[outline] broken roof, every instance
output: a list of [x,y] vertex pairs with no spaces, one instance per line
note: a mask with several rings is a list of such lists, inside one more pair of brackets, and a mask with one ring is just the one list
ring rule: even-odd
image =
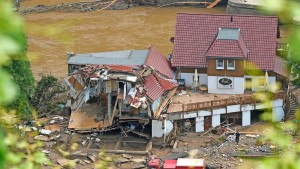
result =
[[148,76],[145,80],[144,86],[146,91],[146,95],[153,101],[154,101],[162,96],[164,92],[163,88],[161,86],[156,78],[154,74],[152,74]]
[[165,92],[166,91],[170,90],[178,86],[178,83],[169,79],[166,79],[162,77],[156,73],[155,72],[155,77],[156,77],[159,83]]
[[96,53],[80,54],[76,54],[72,56],[68,59],[68,64],[73,64],[82,65],[91,64],[95,65],[99,64],[104,65],[143,65],[145,62],[148,55],[149,50],[124,50],[122,51],[118,51],[106,52]]
[[154,47],[150,47],[149,52],[147,59],[145,63],[147,66],[151,66],[152,67],[159,72],[167,77],[172,79],[174,77],[174,73],[171,67],[171,65],[169,61]]
[[230,15],[195,14],[189,14],[179,13],[177,15],[175,36],[174,43],[174,49],[173,53],[172,66],[181,67],[198,67],[202,68],[207,67],[206,56],[207,51],[217,36],[219,28],[239,28],[246,47],[249,51],[247,58],[261,69],[266,70],[273,71],[275,70],[276,46],[278,23],[278,18],[275,16],[252,16]]

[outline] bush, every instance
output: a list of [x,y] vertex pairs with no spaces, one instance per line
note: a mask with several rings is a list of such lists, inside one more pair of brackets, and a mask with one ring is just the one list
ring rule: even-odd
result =
[[55,113],[59,112],[61,109],[58,104],[64,104],[66,101],[65,87],[60,83],[58,79],[51,75],[47,75],[45,76],[43,75],[40,81],[38,81],[35,89],[34,94],[31,100],[31,104],[33,105],[36,110],[38,114],[42,115],[46,113],[46,114]]

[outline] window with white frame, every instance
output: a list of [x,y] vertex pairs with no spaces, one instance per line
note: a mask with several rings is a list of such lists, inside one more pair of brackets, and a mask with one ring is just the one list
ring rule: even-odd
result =
[[216,60],[216,69],[224,69],[224,60]]
[[235,70],[235,60],[227,60],[227,70]]

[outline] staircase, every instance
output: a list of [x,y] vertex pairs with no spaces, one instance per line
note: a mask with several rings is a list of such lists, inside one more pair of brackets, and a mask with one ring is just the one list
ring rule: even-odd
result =
[[288,92],[288,96],[287,94],[289,101],[289,108],[285,119],[288,120],[294,119],[295,115],[296,112],[299,108],[297,100],[294,95],[290,92]]

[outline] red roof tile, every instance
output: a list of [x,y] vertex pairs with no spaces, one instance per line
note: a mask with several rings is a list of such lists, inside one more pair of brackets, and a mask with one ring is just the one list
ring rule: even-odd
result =
[[139,66],[134,66],[120,65],[107,65],[107,68],[110,70],[118,71],[127,72],[132,72],[134,67],[138,67]]
[[155,47],[151,47],[149,50],[149,52],[145,63],[147,66],[151,66],[156,70],[162,74],[168,77],[168,78],[172,78],[174,77],[174,73],[169,62],[167,60]]
[[178,86],[178,85],[177,83],[167,79],[165,79],[159,75],[157,74],[155,74],[155,76],[157,79],[159,83],[162,87],[164,91],[167,91],[172,89]]
[[228,58],[244,58],[247,56],[247,52],[244,43],[243,45],[243,41],[237,40],[218,40],[216,39],[211,46],[208,51],[206,55],[206,56],[210,58],[214,57],[223,58],[223,57]]
[[145,80],[144,86],[146,91],[146,95],[153,101],[154,101],[163,95],[164,91],[162,87],[161,87],[154,74],[152,74],[148,76]]
[[254,62],[260,69],[273,71],[275,68],[276,46],[278,22],[278,18],[271,16],[252,16],[230,15],[193,14],[181,14],[177,14],[176,29],[175,33],[173,57],[172,62],[172,66],[179,67],[207,67],[205,55],[210,46],[213,42],[218,32],[219,28],[225,27],[226,28],[240,28],[240,32],[243,38],[245,45],[249,51],[248,56],[248,60]]

